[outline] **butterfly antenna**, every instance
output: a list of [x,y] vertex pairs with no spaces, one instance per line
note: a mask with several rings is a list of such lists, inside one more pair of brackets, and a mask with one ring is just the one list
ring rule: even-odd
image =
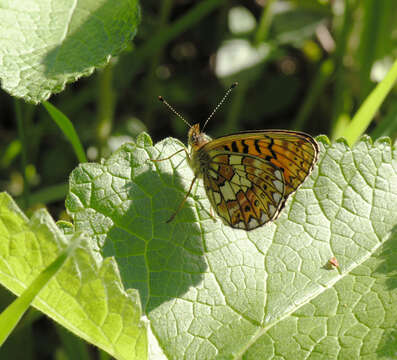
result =
[[168,107],[171,111],[172,112],[178,117],[182,120],[190,127],[192,127],[190,123],[180,114],[161,96],[158,96],[158,99]]
[[237,82],[234,82],[229,88],[221,100],[206,120],[202,128],[202,132],[203,131],[208,122],[214,115],[220,107],[224,102],[230,93],[238,84]]

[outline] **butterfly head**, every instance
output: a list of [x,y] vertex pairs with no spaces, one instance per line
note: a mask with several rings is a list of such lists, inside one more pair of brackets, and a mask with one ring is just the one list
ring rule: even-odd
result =
[[192,149],[196,151],[209,142],[211,139],[210,137],[200,130],[200,126],[198,123],[191,126],[188,132],[188,144]]
[[[158,96],[159,100],[165,104],[172,112],[187,124],[190,128],[188,132],[188,144],[191,150],[194,152],[198,150],[206,144],[212,140],[210,137],[200,130],[200,126],[199,123],[192,125],[170,105],[168,103],[162,96]],[[235,87],[239,84],[235,81],[229,88],[221,100],[206,120],[203,126],[203,130],[208,122],[214,115],[219,108],[223,103],[234,87]]]

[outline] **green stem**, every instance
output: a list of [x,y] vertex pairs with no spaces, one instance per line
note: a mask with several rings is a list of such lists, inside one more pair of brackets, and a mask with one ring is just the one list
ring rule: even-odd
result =
[[349,88],[345,82],[345,74],[343,60],[346,53],[349,35],[351,31],[353,22],[352,17],[354,2],[353,0],[347,0],[343,3],[345,7],[343,15],[342,23],[338,32],[335,52],[333,57],[335,65],[335,75],[334,98],[332,106],[331,134],[333,134],[335,130],[337,122],[340,116],[344,111],[344,99]]
[[377,45],[380,40],[381,42],[380,35],[381,23],[383,19],[384,1],[368,0],[363,1],[364,16],[362,33],[360,37],[360,44],[358,52],[358,63],[360,66],[361,94],[361,100],[363,100],[369,93],[373,84],[370,78],[370,72],[377,55]]
[[302,130],[312,110],[329,79],[333,73],[334,65],[332,59],[327,59],[320,65],[319,69],[316,74],[314,79],[311,84],[303,103],[292,125],[292,129],[297,130]]
[[[163,56],[162,53],[162,47],[157,53],[153,53],[151,58],[149,71],[146,82],[145,86],[147,94],[151,94],[156,91],[157,86],[156,77],[156,71],[161,60]],[[168,22],[172,7],[173,3],[173,0],[163,0],[159,18],[158,31],[162,31]],[[151,105],[153,98],[149,96],[145,99],[147,99],[146,109],[147,109],[146,113],[144,117],[146,125],[150,130],[152,124],[153,110],[155,109]]]
[[164,0],[162,3],[162,5],[160,15],[160,28],[167,23],[170,15],[173,4],[173,0]]
[[273,14],[271,10],[272,6],[275,1],[276,0],[268,0],[265,6],[264,6],[262,14],[258,28],[256,32],[254,41],[254,45],[257,45],[266,40],[270,26],[272,18],[272,14]]
[[14,101],[14,106],[15,114],[17,122],[19,138],[22,146],[21,151],[21,170],[23,178],[23,194],[22,194],[24,206],[26,209],[29,205],[30,191],[28,180],[26,175],[27,161],[27,146],[25,134],[24,123],[22,113],[21,105],[21,101],[15,98]]
[[97,133],[98,147],[100,154],[103,147],[111,133],[113,125],[114,106],[115,100],[115,95],[113,89],[113,64],[110,62],[99,74],[98,114],[97,129]]

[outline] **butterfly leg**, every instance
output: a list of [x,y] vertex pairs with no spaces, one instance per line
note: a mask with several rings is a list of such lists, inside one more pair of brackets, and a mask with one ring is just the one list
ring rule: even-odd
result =
[[175,217],[182,208],[188,197],[191,192],[192,189],[195,182],[197,178],[198,177],[194,177],[194,178],[191,183],[190,187],[184,198],[179,205],[177,209],[173,214],[166,222],[166,223],[170,223]]
[[210,215],[214,222],[216,222],[216,217],[215,219],[214,211],[212,206],[210,206],[210,212],[209,210]]
[[160,159],[151,159],[151,161],[156,162],[158,162],[168,160],[174,156],[175,155],[183,151],[187,152],[186,151],[186,150],[187,149],[183,148],[179,150],[168,157]]

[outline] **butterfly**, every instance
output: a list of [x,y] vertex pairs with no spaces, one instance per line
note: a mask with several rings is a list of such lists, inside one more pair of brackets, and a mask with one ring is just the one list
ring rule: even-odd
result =
[[[196,180],[201,178],[208,198],[213,208],[224,223],[234,228],[246,230],[252,230],[278,217],[285,204],[287,199],[304,181],[311,172],[318,158],[319,146],[314,138],[303,132],[283,130],[262,130],[241,132],[212,139],[201,130],[199,123],[191,125],[161,97],[159,97],[170,109],[190,126],[188,133],[188,148],[183,148],[167,158],[153,161],[160,161],[168,159],[180,152],[185,151],[187,161],[194,174],[189,190],[175,212],[167,222],[171,222],[183,206],[193,187]],[[231,90],[238,83],[234,83],[208,118],[203,127],[204,128],[208,121],[223,102]]]

